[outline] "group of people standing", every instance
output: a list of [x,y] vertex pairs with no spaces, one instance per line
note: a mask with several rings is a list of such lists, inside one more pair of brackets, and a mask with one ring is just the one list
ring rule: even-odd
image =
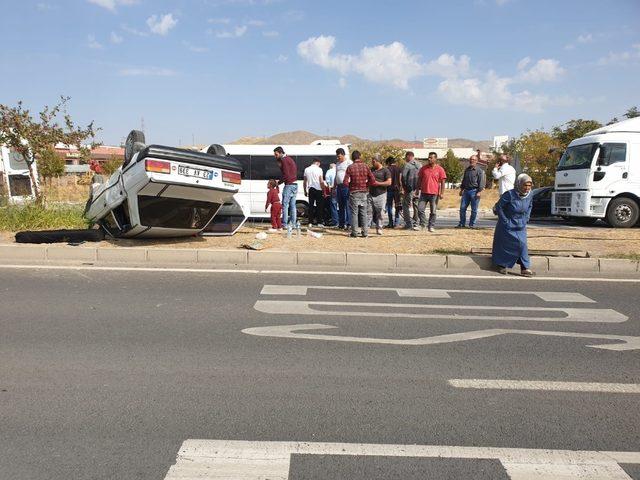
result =
[[[393,157],[387,158],[384,165],[380,157],[374,157],[372,169],[364,163],[360,152],[355,150],[348,159],[343,148],[337,148],[335,161],[324,176],[319,159],[303,170],[303,189],[309,200],[309,226],[324,226],[326,205],[331,223],[341,229],[350,230],[350,237],[367,237],[372,223],[377,235],[383,235],[383,211],[388,215],[388,228],[397,227],[402,213],[405,229],[435,231],[438,202],[445,196],[446,171],[440,166],[435,152],[430,152],[424,165],[410,152],[406,153],[404,166],[400,168]],[[518,177],[507,156],[502,155],[490,174],[498,183],[500,199],[493,208],[498,220],[494,236],[493,261],[502,274],[508,269],[519,263],[522,275],[531,276],[530,261],[527,250],[526,227],[531,211],[531,178],[524,174]],[[286,155],[282,147],[276,147],[274,154],[282,173],[280,181],[270,180],[266,208],[271,205],[272,229],[296,225],[297,167],[294,160]],[[468,228],[476,227],[478,205],[486,185],[486,174],[478,164],[478,155],[469,158],[469,165],[464,172],[459,192],[461,198],[458,228],[467,228],[467,209],[471,208]],[[281,204],[278,193],[278,183],[284,183]],[[429,208],[428,218],[426,212],[427,204]]]

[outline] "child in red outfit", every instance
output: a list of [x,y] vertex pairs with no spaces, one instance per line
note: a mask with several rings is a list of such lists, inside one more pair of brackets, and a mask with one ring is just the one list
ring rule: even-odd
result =
[[272,179],[268,181],[268,189],[267,198],[265,206],[265,211],[268,210],[269,205],[271,205],[271,223],[272,227],[269,231],[278,231],[282,229],[282,205],[279,196],[279,190],[277,181]]

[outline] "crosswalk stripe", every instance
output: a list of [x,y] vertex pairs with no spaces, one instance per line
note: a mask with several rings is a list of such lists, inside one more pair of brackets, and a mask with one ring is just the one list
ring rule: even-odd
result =
[[291,455],[330,455],[475,459],[497,460],[501,462],[511,479],[516,480],[586,479],[595,480],[630,480],[628,476],[618,463],[622,459],[627,463],[640,463],[640,452],[609,452],[477,447],[414,445],[331,443],[313,442],[265,442],[210,440],[193,440],[185,440],[180,449],[175,463],[168,472],[164,480],[209,479],[231,478],[247,480],[270,479],[286,480],[289,476]]

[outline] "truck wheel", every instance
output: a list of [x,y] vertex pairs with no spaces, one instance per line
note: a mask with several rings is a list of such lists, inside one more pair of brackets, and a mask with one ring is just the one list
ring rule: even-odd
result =
[[143,132],[138,130],[132,130],[127,137],[125,144],[124,160],[123,167],[125,167],[129,164],[133,157],[136,152],[135,147],[137,143],[145,145],[145,136]]
[[217,144],[211,144],[207,150],[207,154],[215,155],[220,156],[226,156],[226,152],[225,148],[221,145]]
[[638,221],[640,214],[640,210],[636,201],[627,197],[620,197],[612,200],[609,205],[606,218],[608,223],[615,228],[629,228],[634,226]]

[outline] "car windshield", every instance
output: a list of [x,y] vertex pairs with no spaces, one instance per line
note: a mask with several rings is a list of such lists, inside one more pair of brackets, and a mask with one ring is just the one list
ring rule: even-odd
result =
[[558,171],[565,170],[590,168],[594,155],[595,151],[598,147],[598,143],[590,143],[588,144],[578,145],[568,148],[564,153],[557,168]]

